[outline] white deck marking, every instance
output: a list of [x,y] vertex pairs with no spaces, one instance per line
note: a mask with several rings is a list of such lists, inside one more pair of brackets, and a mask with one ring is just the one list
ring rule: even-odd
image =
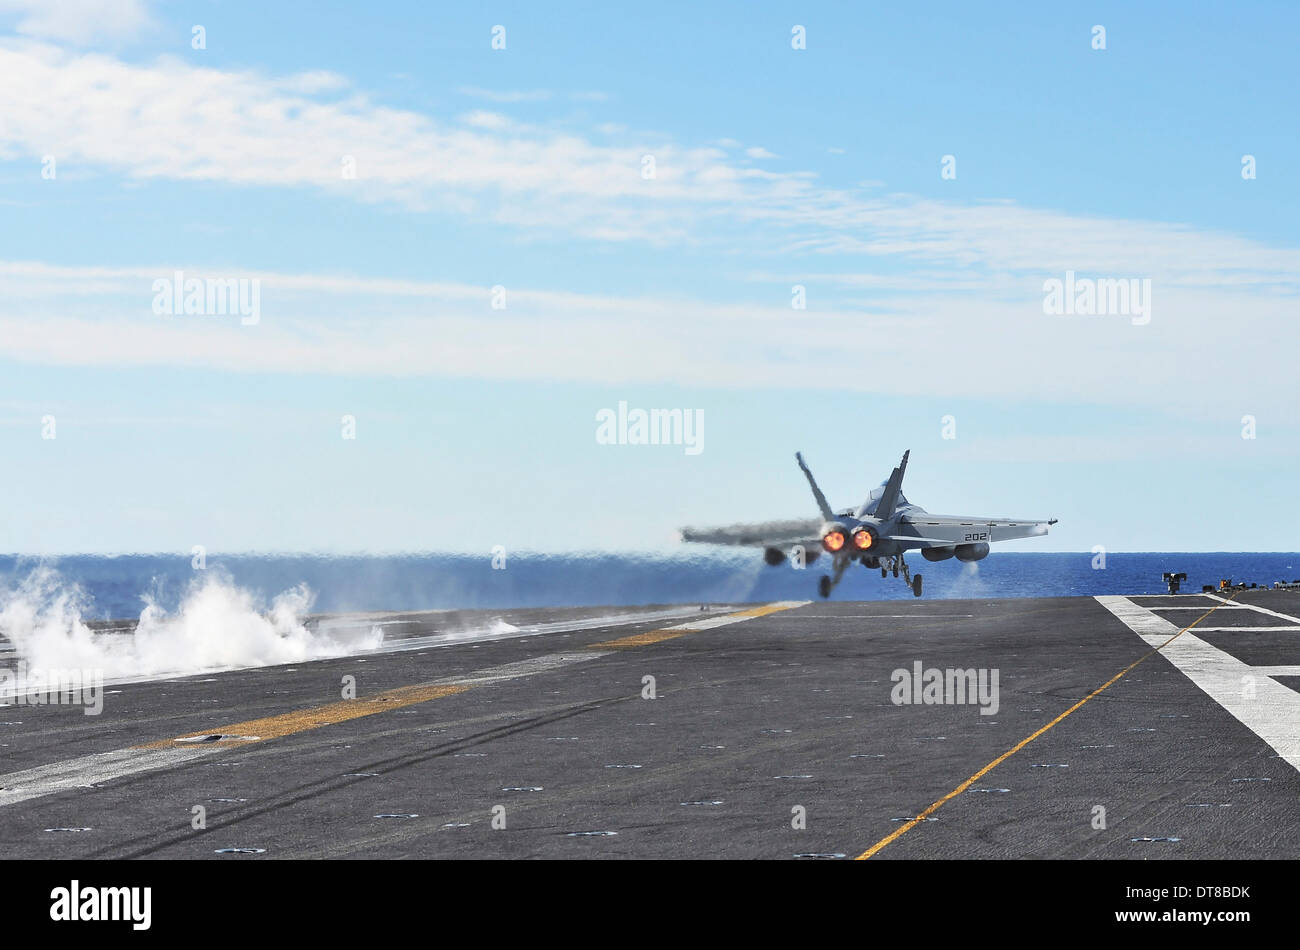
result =
[[1207,592],[1201,592],[1197,593],[1187,592],[1189,593],[1169,594],[1146,594],[1132,595],[1144,599],[1156,598],[1165,599],[1172,598],[1185,599],[1192,597],[1208,597],[1211,595]]
[[1279,676],[1292,677],[1300,677],[1300,665],[1292,665],[1288,666],[1268,666],[1254,667],[1253,672],[1264,676],[1275,677]]
[[[666,630],[693,632],[703,631],[756,618],[747,615],[748,609],[743,609],[736,613],[702,619],[660,628]],[[775,608],[780,610],[795,608],[808,605],[809,601],[779,601],[749,609]]]
[[[0,807],[58,792],[92,785],[140,773],[175,767],[205,756],[234,748],[248,748],[248,742],[235,746],[217,742],[162,749],[130,748],[79,757],[0,776]],[[463,675],[436,680],[428,685],[483,686],[554,670],[578,662],[585,662],[607,655],[612,651],[584,651],[540,656]]]
[[[234,745],[216,742],[158,749],[135,747],[82,756],[0,776],[0,807],[63,791],[79,788],[141,773],[175,767],[209,755],[235,748],[247,749],[250,743],[244,742]],[[544,655],[464,674],[442,678],[423,685],[436,686],[487,686],[602,658],[618,651],[587,648],[581,652],[566,652]],[[754,618],[733,613],[727,615],[701,619],[667,629],[700,630]],[[801,606],[809,602],[801,601],[766,605],[770,607]]]
[[[1198,687],[1274,749],[1283,759],[1300,771],[1300,693],[1270,679],[1268,675],[1204,641],[1187,630],[1159,651]],[[1104,595],[1095,599],[1154,648],[1159,648],[1183,629],[1125,597]]]
[[[1238,602],[1232,603],[1238,603],[1247,608],[1264,614],[1282,619],[1287,620],[1294,624],[1300,624],[1300,618],[1275,611],[1254,604]],[[1229,603],[1228,599],[1217,595],[1210,594],[1200,595],[1210,597],[1225,604]]]
[[83,787],[146,771],[178,766],[221,750],[214,744],[171,749],[146,750],[130,748],[78,757],[0,776],[0,806],[9,805],[61,791]]
[[[502,620],[509,629],[493,631],[489,626],[420,636],[397,638],[387,641],[373,651],[359,654],[404,652],[435,647],[523,638],[552,633],[578,632],[587,630],[638,624],[670,619],[698,618],[700,614],[716,617],[721,611],[713,608],[703,612],[694,607],[681,607],[565,620],[514,625]],[[359,619],[348,618],[330,621],[328,627],[323,621],[319,628],[327,632],[337,629],[363,629],[374,625],[364,617]],[[744,608],[724,608],[728,614]],[[387,623],[412,623],[418,621],[387,621]]]
[[[235,746],[217,742],[175,748],[149,749],[136,747],[83,756],[0,776],[0,807],[58,792],[96,784],[140,773],[175,767],[205,756],[234,748],[248,748],[248,742]],[[565,653],[540,656],[471,673],[432,681],[429,685],[485,686],[550,671],[575,663],[594,660],[613,651],[588,651],[580,653]],[[219,734],[217,726],[212,734]]]
[[[1159,612],[1175,610],[1184,610],[1205,612],[1210,605],[1176,605],[1166,606],[1152,605],[1147,608]],[[1234,602],[1230,604],[1225,603],[1219,610],[1246,610],[1251,608],[1243,604]]]
[[1243,626],[1209,627],[1198,626],[1196,629],[1203,632],[1257,632],[1280,631],[1300,631],[1300,626],[1290,626],[1280,625],[1278,626]]
[[474,673],[435,681],[436,685],[490,685],[508,680],[550,671],[574,664],[609,655],[615,651],[603,651],[587,650],[580,653],[564,653],[544,655],[479,671]]
[[902,619],[925,618],[933,619],[937,618],[950,619],[973,618],[974,614],[904,614],[884,615],[876,614],[856,615],[834,614],[828,615],[806,614],[796,614],[789,616],[787,620],[826,619]]

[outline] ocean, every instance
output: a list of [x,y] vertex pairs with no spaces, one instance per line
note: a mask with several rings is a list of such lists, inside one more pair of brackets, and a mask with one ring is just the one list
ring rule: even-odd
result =
[[[215,575],[250,595],[252,604],[269,606],[279,594],[306,585],[313,612],[489,608],[755,602],[817,598],[816,585],[826,558],[802,570],[764,565],[761,550],[667,556],[619,554],[567,555],[509,554],[502,570],[493,569],[491,555],[414,554],[386,556],[208,555],[205,571],[194,570],[189,555],[68,556],[44,559],[0,555],[0,598],[15,590],[38,569],[52,569],[62,589],[76,592],[80,614],[86,620],[137,618],[148,602],[171,612],[179,606],[196,582]],[[924,578],[925,599],[1079,596],[1164,593],[1163,571],[1185,571],[1184,591],[1197,591],[1224,578],[1271,587],[1274,581],[1300,579],[1300,553],[1109,553],[1102,569],[1095,569],[1092,553],[1000,553],[996,551],[979,563],[908,561]],[[833,600],[912,599],[903,581],[855,565],[831,596]]]

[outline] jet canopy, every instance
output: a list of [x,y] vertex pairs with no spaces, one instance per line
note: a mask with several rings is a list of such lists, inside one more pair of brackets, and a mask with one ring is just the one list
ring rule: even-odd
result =
[[[870,491],[867,498],[860,509],[864,515],[874,513],[877,504],[884,494],[889,480],[884,480],[875,488]],[[910,505],[910,503],[900,490],[897,499],[897,506],[901,507]]]

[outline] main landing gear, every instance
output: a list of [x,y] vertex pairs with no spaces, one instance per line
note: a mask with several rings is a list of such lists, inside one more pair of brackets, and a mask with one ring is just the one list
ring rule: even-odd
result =
[[922,592],[922,574],[912,576],[902,554],[890,558],[893,575],[898,578],[901,570],[904,581],[911,589],[914,597],[920,597]]
[[[887,577],[892,570],[894,578],[901,575],[912,591],[914,597],[920,597],[922,593],[922,574],[912,575],[902,554],[893,556],[875,557],[863,561],[865,567],[872,569],[879,566],[882,578]],[[818,590],[821,597],[827,598],[838,583],[851,561],[846,559],[836,562],[833,576],[825,575],[820,578]]]

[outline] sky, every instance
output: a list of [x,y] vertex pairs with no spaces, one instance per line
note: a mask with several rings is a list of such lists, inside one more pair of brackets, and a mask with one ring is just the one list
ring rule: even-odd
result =
[[[1287,4],[982,4],[727,3],[557,4],[281,3],[0,0],[0,486],[0,551],[18,553],[218,552],[673,551],[677,528],[816,515],[792,454],[801,449],[835,507],[857,505],[910,448],[906,495],[935,513],[1061,519],[1049,536],[1004,546],[1025,551],[1293,551],[1300,533],[1297,305],[1300,286],[1300,145],[1294,103],[1300,8]],[[600,413],[677,408],[700,423],[698,444],[611,444],[597,435]],[[245,291],[245,312],[214,312],[204,293],[226,279]],[[195,312],[167,312],[177,275],[201,288]],[[1119,285],[1132,296],[1115,313],[1073,292]],[[1079,304],[1055,313],[1047,300],[1054,280]]]

